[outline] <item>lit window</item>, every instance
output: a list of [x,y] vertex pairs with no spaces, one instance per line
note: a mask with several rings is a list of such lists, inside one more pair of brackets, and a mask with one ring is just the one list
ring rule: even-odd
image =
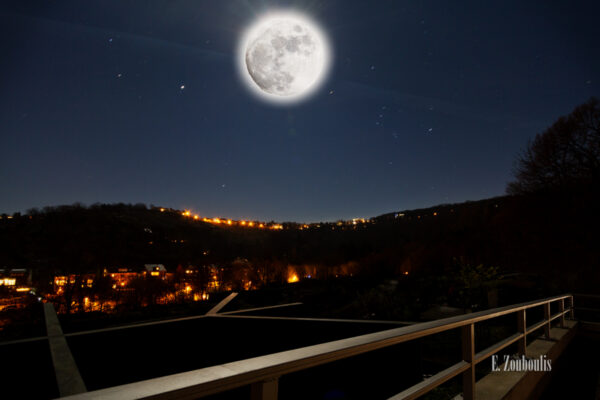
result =
[[16,279],[6,278],[2,280],[0,280],[0,284],[2,284],[6,286],[14,286],[16,283]]

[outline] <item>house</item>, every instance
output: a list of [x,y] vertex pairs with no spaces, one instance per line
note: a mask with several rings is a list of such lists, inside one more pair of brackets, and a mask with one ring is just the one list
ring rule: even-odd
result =
[[73,288],[73,286],[77,284],[82,288],[86,287],[88,288],[92,288],[96,277],[94,273],[88,273],[86,274],[79,274],[59,275],[55,275],[53,280],[54,292],[56,295],[60,295],[64,293],[67,288]]
[[152,277],[156,278],[165,279],[167,272],[167,271],[163,264],[145,264],[144,266],[145,270],[144,272],[146,277]]
[[6,268],[0,269],[0,286],[9,286],[13,287],[20,286],[30,286],[32,282],[31,271],[26,269],[16,268],[8,268],[4,267]]
[[122,289],[128,287],[133,280],[138,277],[143,275],[143,274],[128,268],[122,268],[121,267],[108,271],[106,268],[104,271],[105,276],[110,275],[111,279],[113,282],[113,289]]

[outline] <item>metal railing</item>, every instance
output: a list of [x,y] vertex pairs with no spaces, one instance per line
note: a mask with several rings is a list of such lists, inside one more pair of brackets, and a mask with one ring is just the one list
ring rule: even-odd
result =
[[[133,383],[80,394],[63,398],[74,400],[99,399],[194,399],[251,384],[251,400],[277,400],[278,379],[284,375],[397,344],[458,328],[462,330],[462,361],[432,376],[392,397],[393,400],[417,398],[462,373],[463,399],[470,400],[475,399],[475,365],[517,341],[519,354],[526,355],[527,335],[539,329],[544,329],[545,338],[550,338],[551,323],[558,318],[561,328],[565,323],[565,315],[570,313],[573,319],[573,296],[569,294],[426,322],[272,354]],[[517,312],[518,332],[511,336],[475,354],[474,324]],[[544,319],[540,322],[527,326],[526,310],[542,306],[544,311]],[[558,312],[552,316],[550,305],[554,302],[558,302]],[[568,300],[567,308],[564,300]]]

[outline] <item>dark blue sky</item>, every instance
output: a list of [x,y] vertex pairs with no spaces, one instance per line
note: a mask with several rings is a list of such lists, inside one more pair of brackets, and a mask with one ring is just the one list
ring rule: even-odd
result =
[[[294,2],[256,1],[17,1],[3,1],[0,8],[0,211],[9,213],[49,205],[104,202],[142,203],[192,210],[202,215],[246,219],[312,221],[366,217],[392,211],[503,195],[516,154],[532,137],[591,96],[600,94],[600,8],[597,1],[532,2],[522,1],[483,2],[411,1],[316,1]],[[274,106],[257,100],[237,77],[236,48],[241,33],[258,15],[274,7],[298,9],[316,20],[327,34],[334,54],[330,75],[315,96],[298,105]]]

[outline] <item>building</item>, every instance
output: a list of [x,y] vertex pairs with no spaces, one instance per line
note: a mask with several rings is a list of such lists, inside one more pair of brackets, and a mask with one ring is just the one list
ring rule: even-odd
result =
[[76,284],[83,288],[92,288],[94,283],[95,278],[95,274],[89,273],[87,274],[81,274],[59,275],[54,276],[53,282],[54,292],[55,295],[62,295],[67,289],[72,290]]
[[144,266],[145,270],[144,273],[146,277],[151,277],[156,278],[165,279],[167,272],[167,271],[163,264],[145,264]]
[[122,289],[128,287],[133,280],[138,277],[143,276],[143,273],[138,272],[128,268],[123,268],[119,267],[119,268],[109,270],[105,269],[104,272],[104,276],[110,276],[113,283],[113,289]]
[[4,267],[6,268],[0,269],[0,286],[4,286],[16,288],[26,286],[31,286],[32,281],[31,270],[24,269],[18,268],[8,268]]

